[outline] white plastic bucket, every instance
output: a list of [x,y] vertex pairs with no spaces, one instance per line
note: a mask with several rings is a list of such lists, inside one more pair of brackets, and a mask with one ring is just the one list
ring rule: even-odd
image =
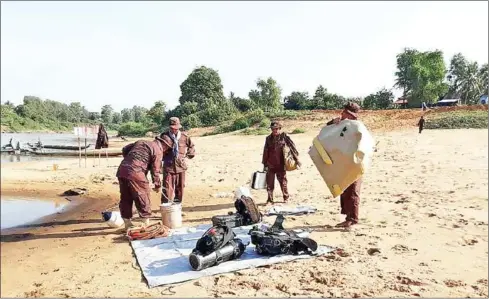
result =
[[235,192],[235,199],[239,199],[240,198],[244,195],[246,197],[252,197],[250,192],[249,188],[245,187],[241,186],[243,187],[239,187]]
[[124,222],[120,214],[120,212],[116,211],[112,211],[111,214],[110,219],[105,222],[111,227],[116,228],[117,228],[121,227],[124,223]]
[[173,203],[164,203],[160,205],[160,210],[162,218],[162,223],[169,228],[173,229],[174,228],[178,228],[182,226],[182,211],[181,204]]

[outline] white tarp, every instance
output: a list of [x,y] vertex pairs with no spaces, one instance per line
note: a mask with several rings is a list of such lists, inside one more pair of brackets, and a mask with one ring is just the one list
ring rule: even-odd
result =
[[[201,226],[172,230],[169,237],[146,240],[132,241],[131,244],[135,253],[136,257],[150,288],[162,285],[177,283],[213,275],[230,272],[282,262],[292,261],[298,259],[305,259],[315,257],[308,255],[284,255],[272,257],[260,256],[254,251],[255,246],[250,243],[247,247],[243,255],[237,260],[228,261],[217,266],[212,267],[199,271],[195,271],[191,268],[188,260],[188,256],[195,247],[196,242],[211,225],[199,225]],[[234,232],[245,244],[251,241],[248,233],[252,226],[245,227],[233,228]],[[316,255],[322,255],[335,250],[335,248],[321,245],[318,249]]]

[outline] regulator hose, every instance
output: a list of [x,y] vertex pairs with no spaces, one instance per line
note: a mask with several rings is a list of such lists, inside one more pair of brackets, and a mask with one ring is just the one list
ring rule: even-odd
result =
[[130,241],[137,240],[144,240],[156,238],[161,237],[166,237],[169,235],[170,229],[164,225],[160,222],[158,222],[153,224],[146,227],[137,228],[129,229],[127,232],[127,236]]

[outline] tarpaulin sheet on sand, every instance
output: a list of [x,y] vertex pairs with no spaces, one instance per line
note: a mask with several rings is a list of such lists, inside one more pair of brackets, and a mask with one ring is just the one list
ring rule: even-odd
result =
[[[282,262],[315,257],[308,255],[284,255],[272,257],[260,256],[254,251],[255,246],[250,243],[243,254],[240,259],[226,262],[216,266],[199,271],[195,271],[191,268],[188,260],[188,256],[195,247],[196,242],[211,225],[200,225],[196,227],[184,228],[172,230],[170,237],[147,240],[132,241],[131,244],[134,250],[136,257],[150,288],[162,285],[177,283],[223,273],[230,272]],[[246,227],[232,228],[236,234],[245,244],[251,241],[248,233],[252,226]],[[324,246],[320,245],[317,251],[317,255],[322,255],[333,251],[334,247]]]

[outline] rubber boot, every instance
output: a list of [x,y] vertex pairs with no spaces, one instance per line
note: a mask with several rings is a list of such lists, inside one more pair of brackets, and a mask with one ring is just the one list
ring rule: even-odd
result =
[[150,222],[149,223],[150,219],[148,218],[143,218],[142,225],[144,227],[145,227],[149,226]]
[[133,224],[131,220],[132,219],[129,219],[123,218],[124,223],[125,227],[125,230],[127,230],[135,226]]

